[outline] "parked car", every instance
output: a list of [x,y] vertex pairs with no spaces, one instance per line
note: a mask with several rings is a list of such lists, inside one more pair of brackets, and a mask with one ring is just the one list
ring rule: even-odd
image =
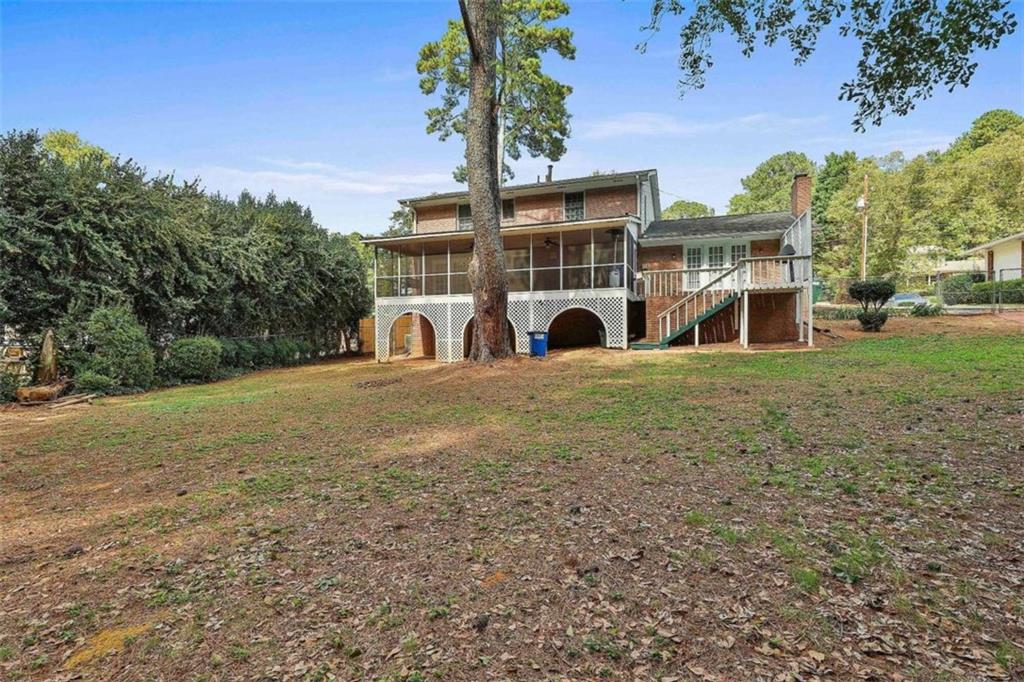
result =
[[897,293],[886,303],[886,307],[899,308],[910,308],[922,304],[928,304],[927,299],[917,293]]

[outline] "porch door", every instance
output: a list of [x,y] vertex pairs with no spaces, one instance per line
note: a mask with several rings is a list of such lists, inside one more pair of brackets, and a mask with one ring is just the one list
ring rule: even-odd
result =
[[686,247],[686,252],[685,267],[689,272],[687,274],[686,289],[690,291],[697,290],[700,286],[700,274],[697,270],[703,267],[703,249],[700,245],[695,247]]

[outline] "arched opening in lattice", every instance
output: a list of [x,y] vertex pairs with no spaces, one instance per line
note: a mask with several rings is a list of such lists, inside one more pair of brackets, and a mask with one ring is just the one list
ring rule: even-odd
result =
[[548,329],[549,334],[548,341],[549,348],[563,348],[601,345],[606,345],[606,328],[600,317],[591,310],[577,307],[568,309],[558,314],[551,322]]
[[434,325],[423,313],[407,312],[397,317],[391,326],[389,333],[390,357],[429,358],[436,358],[436,337]]
[[[470,354],[475,325],[475,317],[469,320],[464,328],[463,337],[463,358],[468,358]],[[516,348],[516,333],[515,328],[511,321],[507,319],[507,325],[511,349],[515,352]]]

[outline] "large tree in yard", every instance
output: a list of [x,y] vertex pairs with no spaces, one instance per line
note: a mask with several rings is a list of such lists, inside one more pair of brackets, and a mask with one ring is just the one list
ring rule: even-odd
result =
[[569,12],[563,0],[459,0],[462,22],[450,22],[442,40],[423,46],[417,68],[422,77],[420,87],[425,94],[433,95],[443,83],[442,105],[427,110],[428,130],[444,140],[454,132],[466,138],[465,168],[456,171],[456,178],[467,180],[474,231],[474,247],[468,273],[473,292],[475,324],[469,359],[484,363],[513,354],[507,330],[507,279],[500,229],[500,183],[509,173],[503,156],[518,159],[523,148],[532,156],[557,160],[565,152],[564,141],[569,132],[565,99],[572,90],[541,72],[541,54],[551,50],[570,60],[574,55],[570,29],[546,25]]
[[[761,0],[652,0],[650,23],[644,28],[651,33],[657,32],[668,17],[681,17],[679,65],[682,71],[680,82],[681,91],[703,88],[707,72],[713,64],[710,48],[713,36],[731,31],[746,57],[751,55],[759,43],[769,47],[781,40],[788,42],[798,65],[806,61],[815,50],[821,31],[835,25],[841,36],[851,38],[859,44],[861,53],[852,79],[840,85],[840,99],[855,102],[854,128],[863,131],[867,123],[879,126],[886,115],[904,115],[914,108],[916,101],[930,97],[937,85],[951,90],[968,85],[977,67],[972,55],[979,49],[993,49],[1018,26],[1008,0],[775,0],[766,3]],[[646,50],[646,39],[639,47]]]
[[[569,13],[569,6],[562,0],[494,0],[487,5],[495,5],[500,18],[497,30],[493,87],[497,121],[497,163],[501,173],[499,184],[513,176],[505,157],[519,161],[524,148],[531,157],[543,157],[556,162],[565,152],[565,140],[569,135],[569,116],[565,101],[573,89],[542,72],[542,54],[553,52],[566,59],[575,59],[575,49],[570,28],[549,24]],[[426,44],[421,48],[417,69],[421,75],[420,88],[425,95],[434,95],[443,84],[441,104],[427,110],[428,132],[438,134],[442,141],[452,134],[466,135],[466,110],[463,103],[469,93],[471,55],[465,26],[459,21],[449,21],[446,31],[440,40]],[[467,181],[467,168],[461,164],[454,172],[459,183]]]

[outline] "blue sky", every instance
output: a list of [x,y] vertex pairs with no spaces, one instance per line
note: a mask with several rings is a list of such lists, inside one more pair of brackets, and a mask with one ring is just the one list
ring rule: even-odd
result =
[[[458,15],[455,0],[435,2],[1,3],[0,128],[74,129],[86,139],[156,170],[173,171],[181,178],[201,177],[206,188],[234,195],[244,188],[260,193],[272,190],[311,206],[318,221],[333,231],[374,233],[383,229],[397,198],[456,188],[449,172],[461,160],[461,140],[442,143],[426,134],[423,110],[432,102],[418,91],[415,63],[419,46],[443,33],[446,19]],[[980,114],[995,107],[1024,111],[1024,39],[1020,30],[995,51],[979,54],[980,66],[971,88],[950,94],[942,90],[907,116],[860,135],[852,131],[853,104],[837,101],[839,85],[853,74],[858,49],[835,35],[825,36],[816,54],[803,67],[795,67],[786,48],[762,49],[748,60],[725,38],[714,44],[716,63],[704,90],[677,97],[677,36],[671,21],[643,55],[634,51],[650,2],[575,2],[567,24],[574,28],[578,53],[574,63],[550,59],[550,71],[576,90],[568,102],[574,121],[567,154],[555,167],[557,177],[654,167],[659,170],[665,206],[679,196],[704,202],[722,210],[744,176],[769,155],[794,148],[819,161],[827,151],[848,149],[871,156],[899,149],[910,155],[947,145]],[[519,181],[533,181],[548,162],[526,158],[515,167]],[[1024,14],[1024,3],[1014,3],[1018,15]]]

